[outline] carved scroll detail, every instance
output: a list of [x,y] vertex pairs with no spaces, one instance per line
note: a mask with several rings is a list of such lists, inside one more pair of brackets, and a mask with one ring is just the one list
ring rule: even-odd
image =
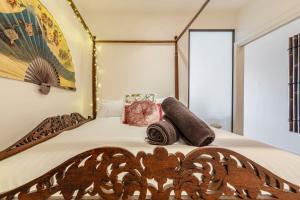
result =
[[46,119],[33,130],[28,134],[14,144],[9,147],[6,149],[0,152],[0,161],[15,154],[25,150],[29,148],[47,140],[58,135],[64,131],[73,129],[89,121],[91,119],[87,119],[78,113],[71,113],[70,115],[66,115],[51,117]]
[[162,200],[168,199],[173,195],[177,199],[181,199],[187,196],[192,199],[202,199],[206,200],[225,199],[263,199],[300,200],[300,187],[290,183],[280,178],[254,162],[239,154],[229,150],[218,148],[199,148],[191,152],[186,156],[181,153],[169,154],[165,148],[156,148],[152,154],[140,152],[135,156],[127,150],[107,147],[105,148],[94,149],[75,156],[46,174],[16,189],[0,195],[0,199],[10,199],[15,198],[27,200],[47,199],[53,196],[60,193],[64,199],[81,199],[87,196],[91,196],[96,199],[127,199],[132,196],[138,197],[138,199],[143,200],[147,198],[147,190],[151,195],[151,199]]

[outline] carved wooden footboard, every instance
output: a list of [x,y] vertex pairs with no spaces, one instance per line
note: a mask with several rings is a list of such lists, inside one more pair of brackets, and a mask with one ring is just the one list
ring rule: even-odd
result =
[[215,200],[216,199],[263,199],[300,200],[300,187],[292,184],[280,178],[269,171],[243,156],[235,152],[229,150],[218,148],[199,148],[186,155],[181,153],[171,154],[164,148],[156,148],[152,154],[148,154],[142,151],[135,155],[124,149],[118,148],[105,147],[91,150],[78,155],[72,158],[46,174],[16,189],[0,195],[0,199],[11,199],[15,198],[27,200],[47,199],[56,195],[61,194],[64,199],[81,199],[87,196],[97,199],[127,199],[132,196],[142,200],[147,198],[147,194],[151,194],[150,199],[161,200],[169,199],[172,196],[177,199],[182,199],[186,197],[193,199]]
[[0,161],[11,156],[16,154],[29,148],[56,136],[65,131],[73,129],[80,126],[85,123],[91,120],[91,118],[86,119],[81,115],[78,113],[73,113],[69,115],[64,115],[60,116],[50,117],[46,119],[34,129],[29,133],[14,144],[9,147],[6,149],[0,152]]

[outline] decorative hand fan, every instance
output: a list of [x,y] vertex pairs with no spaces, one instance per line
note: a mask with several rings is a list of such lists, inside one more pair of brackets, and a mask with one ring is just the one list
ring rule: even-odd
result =
[[41,91],[47,93],[44,87],[55,86],[75,90],[75,74],[70,51],[59,27],[53,17],[41,3],[39,0],[0,0],[0,76],[32,83],[37,84],[42,86]]

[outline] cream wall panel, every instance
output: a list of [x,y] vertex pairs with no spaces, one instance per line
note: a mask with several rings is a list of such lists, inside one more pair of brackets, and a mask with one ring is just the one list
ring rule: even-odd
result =
[[100,77],[101,87],[99,91],[99,95],[100,99],[111,100],[116,100],[123,99],[125,94],[138,93],[156,93],[160,97],[174,96],[174,58],[174,45],[170,44],[154,44],[150,45],[138,44],[130,44],[126,45],[122,44],[97,44],[98,54],[98,62],[101,72]]

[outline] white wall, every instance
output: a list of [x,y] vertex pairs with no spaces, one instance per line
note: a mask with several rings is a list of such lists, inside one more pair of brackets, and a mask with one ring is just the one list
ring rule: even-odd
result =
[[88,36],[76,18],[74,18],[74,14],[67,1],[62,1],[44,0],[42,1],[49,10],[54,16],[59,24],[62,31],[66,39],[70,49],[75,67],[76,73],[76,84],[77,90],[76,92],[55,88],[51,88],[50,94],[46,96],[42,95],[38,92],[39,87],[32,84],[8,79],[0,78],[1,103],[0,106],[0,122],[1,132],[0,149],[3,149],[22,137],[30,131],[44,119],[47,117],[74,112],[84,113],[84,115],[91,115],[91,110],[90,103],[92,102],[91,97],[91,54],[91,43]]
[[300,154],[300,135],[298,134],[289,132],[288,123],[288,62],[288,38],[291,36],[300,32],[300,19],[295,21],[259,39],[249,44],[245,48],[245,86],[244,90],[245,94],[244,127],[244,135]]
[[174,57],[174,44],[163,44],[165,45],[155,44],[148,45],[140,44],[131,44],[127,45],[121,44],[97,44],[98,53],[97,56],[101,73],[99,74],[101,85],[100,91],[98,93],[100,99],[111,100],[116,100],[123,99],[126,94],[139,93],[154,93],[158,95],[158,97],[163,97],[174,96],[174,59],[169,59]]

